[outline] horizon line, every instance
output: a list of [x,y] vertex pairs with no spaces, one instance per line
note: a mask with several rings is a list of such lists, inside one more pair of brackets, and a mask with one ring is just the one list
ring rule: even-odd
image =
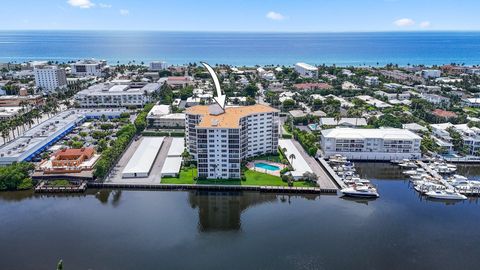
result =
[[399,30],[356,30],[334,31],[283,31],[267,30],[263,31],[247,30],[158,30],[148,29],[144,30],[134,29],[129,30],[119,29],[0,29],[0,32],[36,31],[40,32],[49,31],[55,32],[66,31],[72,31],[107,32],[160,32],[171,33],[175,32],[190,33],[307,33],[316,34],[314,33],[323,34],[348,33],[428,33],[451,32],[480,32],[480,30],[433,30],[421,29]]

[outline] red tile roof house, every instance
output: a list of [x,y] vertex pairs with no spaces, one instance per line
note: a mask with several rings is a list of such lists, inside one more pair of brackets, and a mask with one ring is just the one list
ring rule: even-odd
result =
[[95,149],[90,147],[86,148],[76,149],[62,149],[52,154],[49,159],[42,161],[36,168],[32,178],[37,180],[54,179],[81,180],[94,180],[93,169],[100,155],[96,154]]
[[298,84],[294,84],[294,88],[295,88],[298,90],[309,90],[320,89],[322,90],[327,89],[331,89],[332,87],[332,86],[326,83],[300,83]]
[[436,109],[431,113],[434,115],[438,117],[447,118],[457,118],[458,116],[455,112],[438,109]]

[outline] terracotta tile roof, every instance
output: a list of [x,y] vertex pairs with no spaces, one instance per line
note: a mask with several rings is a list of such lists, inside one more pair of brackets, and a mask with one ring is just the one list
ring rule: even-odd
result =
[[168,81],[190,81],[191,79],[190,77],[184,76],[170,76],[169,78],[168,76]]
[[439,117],[450,118],[456,118],[457,116],[458,115],[454,112],[439,109],[435,109],[432,113],[434,115]]
[[297,89],[301,90],[318,89],[330,89],[332,88],[331,85],[330,85],[326,83],[300,83],[298,84],[294,84],[294,87]]
[[79,157],[83,155],[90,157],[92,156],[94,152],[94,148],[82,148],[80,149],[64,149],[60,150],[55,153],[55,158],[60,160],[66,157]]
[[230,107],[226,107],[225,112],[219,115],[213,115],[209,114],[209,106],[205,105],[194,106],[187,109],[186,113],[193,115],[202,115],[201,120],[197,127],[210,128],[239,128],[240,119],[249,115],[264,113],[278,112],[278,110],[266,105],[257,104],[255,105],[248,106]]

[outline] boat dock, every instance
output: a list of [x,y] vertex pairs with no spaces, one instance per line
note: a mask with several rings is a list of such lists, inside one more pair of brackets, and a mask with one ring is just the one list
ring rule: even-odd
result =
[[88,188],[127,189],[158,190],[199,190],[222,191],[255,191],[273,193],[289,193],[328,194],[336,194],[337,190],[328,189],[324,189],[317,187],[298,187],[276,186],[266,186],[234,185],[214,185],[192,184],[148,184],[114,183],[88,183]]
[[324,158],[320,157],[319,156],[318,160],[325,173],[325,175],[335,182],[339,188],[340,187],[342,189],[346,188],[347,186],[343,181],[335,172],[330,165],[326,162]]
[[446,187],[447,189],[454,190],[459,193],[468,196],[480,196],[480,188],[469,189],[465,189],[457,188],[453,186],[448,182],[436,171],[432,169],[432,168],[422,161],[418,160],[417,163],[420,167],[424,169],[431,177],[440,184]]
[[418,165],[422,168],[428,173],[436,180],[443,185],[449,189],[450,189],[454,190],[455,188],[446,181],[439,173],[435,171],[422,161],[418,160],[420,161],[417,161]]
[[87,187],[87,182],[82,182],[80,185],[76,186],[48,186],[43,180],[40,184],[35,187],[34,191],[37,193],[82,193],[86,191]]

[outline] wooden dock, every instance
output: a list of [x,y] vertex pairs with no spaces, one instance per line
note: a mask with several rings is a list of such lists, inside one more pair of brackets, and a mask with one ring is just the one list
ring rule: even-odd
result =
[[239,185],[225,185],[181,184],[144,184],[110,183],[88,183],[88,188],[126,189],[149,190],[198,190],[221,191],[256,191],[270,193],[294,193],[317,194],[323,193],[326,194],[336,194],[337,190],[335,189],[324,189],[317,187],[298,187],[276,186],[261,186]]
[[318,160],[324,170],[329,177],[342,189],[347,187],[347,186],[343,181],[335,172],[329,164],[321,157],[319,157]]
[[86,191],[87,187],[87,182],[82,182],[80,185],[76,186],[47,186],[43,180],[40,184],[35,187],[34,191],[37,193],[82,193]]

